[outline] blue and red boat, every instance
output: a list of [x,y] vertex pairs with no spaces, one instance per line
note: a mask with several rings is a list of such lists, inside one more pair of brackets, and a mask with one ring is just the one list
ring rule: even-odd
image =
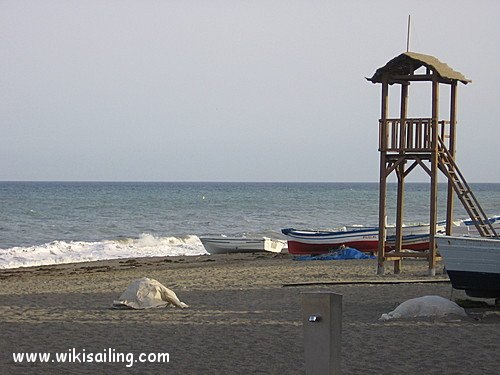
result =
[[[354,248],[360,251],[365,252],[374,253],[378,251],[378,235],[379,231],[378,227],[345,227],[340,229],[331,231],[325,230],[299,230],[292,228],[282,229],[282,233],[287,236],[288,244],[288,252],[294,255],[323,254],[338,250],[339,248],[348,247]],[[418,225],[403,226],[403,249],[418,251],[424,251],[429,249],[429,224],[418,224]],[[395,227],[387,227],[386,247],[387,251],[394,249],[395,245]],[[438,226],[438,232],[442,231],[444,227]]]

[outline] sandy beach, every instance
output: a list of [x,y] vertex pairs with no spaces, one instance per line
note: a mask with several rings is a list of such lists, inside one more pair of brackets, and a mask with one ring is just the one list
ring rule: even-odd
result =
[[[435,318],[380,321],[380,316],[391,311],[401,303],[409,299],[426,295],[436,295],[451,298],[451,286],[439,263],[437,277],[428,277],[426,263],[418,260],[404,261],[403,274],[376,276],[376,260],[328,261],[294,261],[286,254],[236,254],[211,256],[132,259],[0,270],[0,374],[114,373],[223,374],[304,374],[303,335],[301,317],[301,293],[309,291],[327,291],[343,294],[342,371],[346,374],[492,374],[500,369],[500,317],[498,308],[468,308],[468,318]],[[68,353],[74,348],[78,352],[97,353],[110,349],[117,353],[169,353],[169,363],[134,363],[128,368],[125,363],[14,363],[13,353],[32,352]],[[132,280],[145,276],[155,279],[176,292],[180,300],[191,306],[187,309],[167,308],[144,310],[117,310],[110,307]],[[465,296],[456,290],[452,297],[459,298]]]

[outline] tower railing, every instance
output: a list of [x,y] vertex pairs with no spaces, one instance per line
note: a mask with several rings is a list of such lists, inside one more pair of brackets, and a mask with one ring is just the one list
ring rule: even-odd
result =
[[[433,129],[433,122],[432,118],[409,118],[403,121],[400,119],[393,119],[379,120],[379,151],[392,152],[413,152],[420,153],[431,152],[433,149],[432,141]],[[440,120],[437,124],[438,137],[445,141],[446,146],[448,146],[449,133],[450,129],[450,122],[445,120]]]

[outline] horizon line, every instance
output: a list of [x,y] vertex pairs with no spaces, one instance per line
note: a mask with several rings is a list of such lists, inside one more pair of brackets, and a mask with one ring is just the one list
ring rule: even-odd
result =
[[[247,183],[252,184],[260,183],[265,184],[285,184],[289,183],[298,184],[379,184],[379,182],[373,181],[249,181],[227,180],[0,180],[0,183],[233,183],[239,183],[243,184]],[[500,184],[500,182],[482,181],[469,182],[469,183],[476,184]],[[405,184],[430,184],[430,181],[409,181]],[[397,184],[397,181],[388,181],[387,184]],[[438,182],[438,184],[447,184],[447,180],[446,181]]]

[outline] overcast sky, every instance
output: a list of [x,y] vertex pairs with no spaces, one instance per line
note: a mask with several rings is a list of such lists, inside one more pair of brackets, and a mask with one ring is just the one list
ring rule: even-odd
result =
[[[436,56],[473,82],[459,87],[457,160],[469,182],[500,182],[498,155],[500,135],[500,26],[498,1],[316,1],[312,0],[224,1],[138,1],[0,0],[0,180],[178,181],[299,181],[378,182],[379,166],[377,122],[380,116],[380,86],[366,81],[382,65],[406,50],[407,17],[411,14],[410,50]],[[430,117],[430,85],[419,83],[410,86],[410,115]],[[429,181],[422,172],[412,172],[412,180]],[[446,114],[449,102],[443,87],[442,114]]]

